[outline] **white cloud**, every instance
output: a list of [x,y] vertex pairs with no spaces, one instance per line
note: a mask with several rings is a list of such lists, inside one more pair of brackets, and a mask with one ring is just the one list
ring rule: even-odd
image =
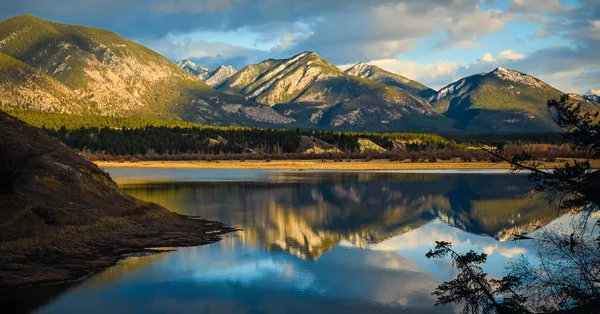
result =
[[491,53],[487,53],[482,56],[478,61],[480,63],[498,63],[509,60],[522,60],[526,58],[527,57],[523,54],[509,50],[505,50],[500,53],[494,57]]
[[501,246],[497,244],[492,244],[494,245],[483,246],[482,249],[483,252],[488,255],[492,255],[496,253],[508,259],[512,259],[516,257],[519,257],[526,254],[527,250],[522,247],[511,247]]
[[525,59],[526,56],[523,54],[518,53],[511,50],[506,50],[502,52],[497,56],[497,60],[521,60]]
[[369,64],[375,65],[384,69],[401,75],[414,80],[428,84],[433,88],[439,88],[446,85],[455,79],[460,69],[463,65],[459,63],[444,61],[439,61],[435,63],[427,64],[421,64],[413,61],[392,59],[384,59],[370,61]]
[[496,62],[496,60],[492,54],[488,53],[485,53],[480,60],[480,62],[487,62],[489,63]]

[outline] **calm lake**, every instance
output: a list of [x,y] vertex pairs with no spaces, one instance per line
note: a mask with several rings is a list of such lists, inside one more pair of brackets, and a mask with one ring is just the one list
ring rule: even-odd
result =
[[501,276],[505,265],[524,256],[532,257],[535,253],[526,241],[510,241],[514,233],[530,233],[548,224],[568,223],[568,217],[557,218],[557,210],[549,208],[543,196],[527,194],[531,186],[526,176],[503,173],[451,172],[426,173],[354,172],[285,172],[241,170],[114,169],[107,170],[121,184],[125,192],[140,199],[157,203],[177,212],[225,222],[243,230],[227,236],[220,242],[202,247],[182,248],[170,253],[130,257],[118,265],[77,284],[61,290],[36,309],[37,313],[367,313],[454,313],[453,308],[434,308],[435,299],[431,295],[438,284],[453,277],[455,273],[449,261],[429,260],[424,256],[437,240],[451,241],[460,252],[472,249],[489,254],[486,270],[493,276]]

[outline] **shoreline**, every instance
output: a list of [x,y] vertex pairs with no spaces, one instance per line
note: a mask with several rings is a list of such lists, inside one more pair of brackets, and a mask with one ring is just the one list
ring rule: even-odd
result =
[[[121,162],[93,161],[99,168],[159,168],[164,169],[168,168],[177,169],[253,169],[276,170],[292,170],[296,171],[313,170],[371,171],[392,170],[507,170],[511,169],[510,163],[504,162],[473,162],[451,161],[427,162],[400,162],[384,160],[375,160],[371,161],[357,160],[338,162],[331,160],[322,161],[320,160],[274,160],[270,161],[260,160],[249,160],[245,161],[233,160],[222,160],[218,161],[151,161],[129,162]],[[545,162],[540,165],[540,169],[553,169],[555,167],[564,165],[565,161],[559,161],[555,162]],[[591,160],[590,162],[593,169],[600,169],[600,160]]]
[[[240,230],[217,221],[203,219],[198,217],[177,214],[155,204],[148,204],[155,212],[148,215],[144,214],[139,217],[105,217],[90,225],[71,226],[58,230],[54,230],[32,238],[21,238],[0,243],[0,252],[5,256],[0,273],[0,306],[7,301],[1,294],[29,287],[35,287],[41,285],[53,285],[78,282],[114,266],[120,261],[125,259],[131,254],[152,254],[169,252],[184,247],[202,246],[220,241],[224,235]],[[38,254],[41,247],[50,250],[56,254]],[[57,243],[67,243],[71,247],[64,249],[56,248]],[[20,252],[14,252],[18,247]]]

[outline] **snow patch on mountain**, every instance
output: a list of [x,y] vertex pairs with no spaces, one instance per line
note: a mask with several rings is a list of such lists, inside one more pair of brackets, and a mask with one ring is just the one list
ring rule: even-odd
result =
[[499,67],[491,73],[503,80],[512,82],[516,83],[525,84],[523,85],[539,88],[545,87],[548,85],[541,81],[529,75],[501,67]]
[[584,99],[592,101],[596,103],[600,104],[600,89],[590,89],[590,90],[583,94],[582,96]]
[[455,83],[449,85],[443,88],[438,91],[437,95],[432,96],[429,100],[431,101],[435,100],[438,101],[443,98],[449,95],[451,95],[459,91],[466,83],[466,79],[461,79],[461,80]]

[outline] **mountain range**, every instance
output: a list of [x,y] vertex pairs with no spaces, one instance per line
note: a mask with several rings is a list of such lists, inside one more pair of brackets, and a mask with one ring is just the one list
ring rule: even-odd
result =
[[250,65],[239,71],[220,86],[218,90],[234,95],[242,95],[250,100],[269,105],[282,115],[292,118],[301,126],[343,130],[375,131],[396,130],[408,131],[413,130],[449,130],[452,126],[450,120],[435,112],[432,106],[425,99],[406,91],[378,82],[345,73],[313,52],[304,52],[288,59],[276,60],[271,59],[254,65]]
[[[461,130],[475,132],[512,132],[557,131],[551,112],[546,108],[547,99],[559,97],[563,93],[533,76],[504,68],[463,78],[437,91],[415,81],[372,65],[359,63],[343,71],[313,52],[304,52],[287,59],[271,59],[247,66],[239,71],[229,66],[206,68],[186,59],[176,64],[147,48],[105,30],[50,22],[27,14],[0,22],[0,108],[5,110],[22,109],[85,115],[93,115],[155,117],[218,125],[237,125],[294,128],[299,127],[354,131],[412,131],[445,132]],[[585,110],[598,110],[598,96],[591,92],[585,96],[573,96],[574,101],[582,101]]]

